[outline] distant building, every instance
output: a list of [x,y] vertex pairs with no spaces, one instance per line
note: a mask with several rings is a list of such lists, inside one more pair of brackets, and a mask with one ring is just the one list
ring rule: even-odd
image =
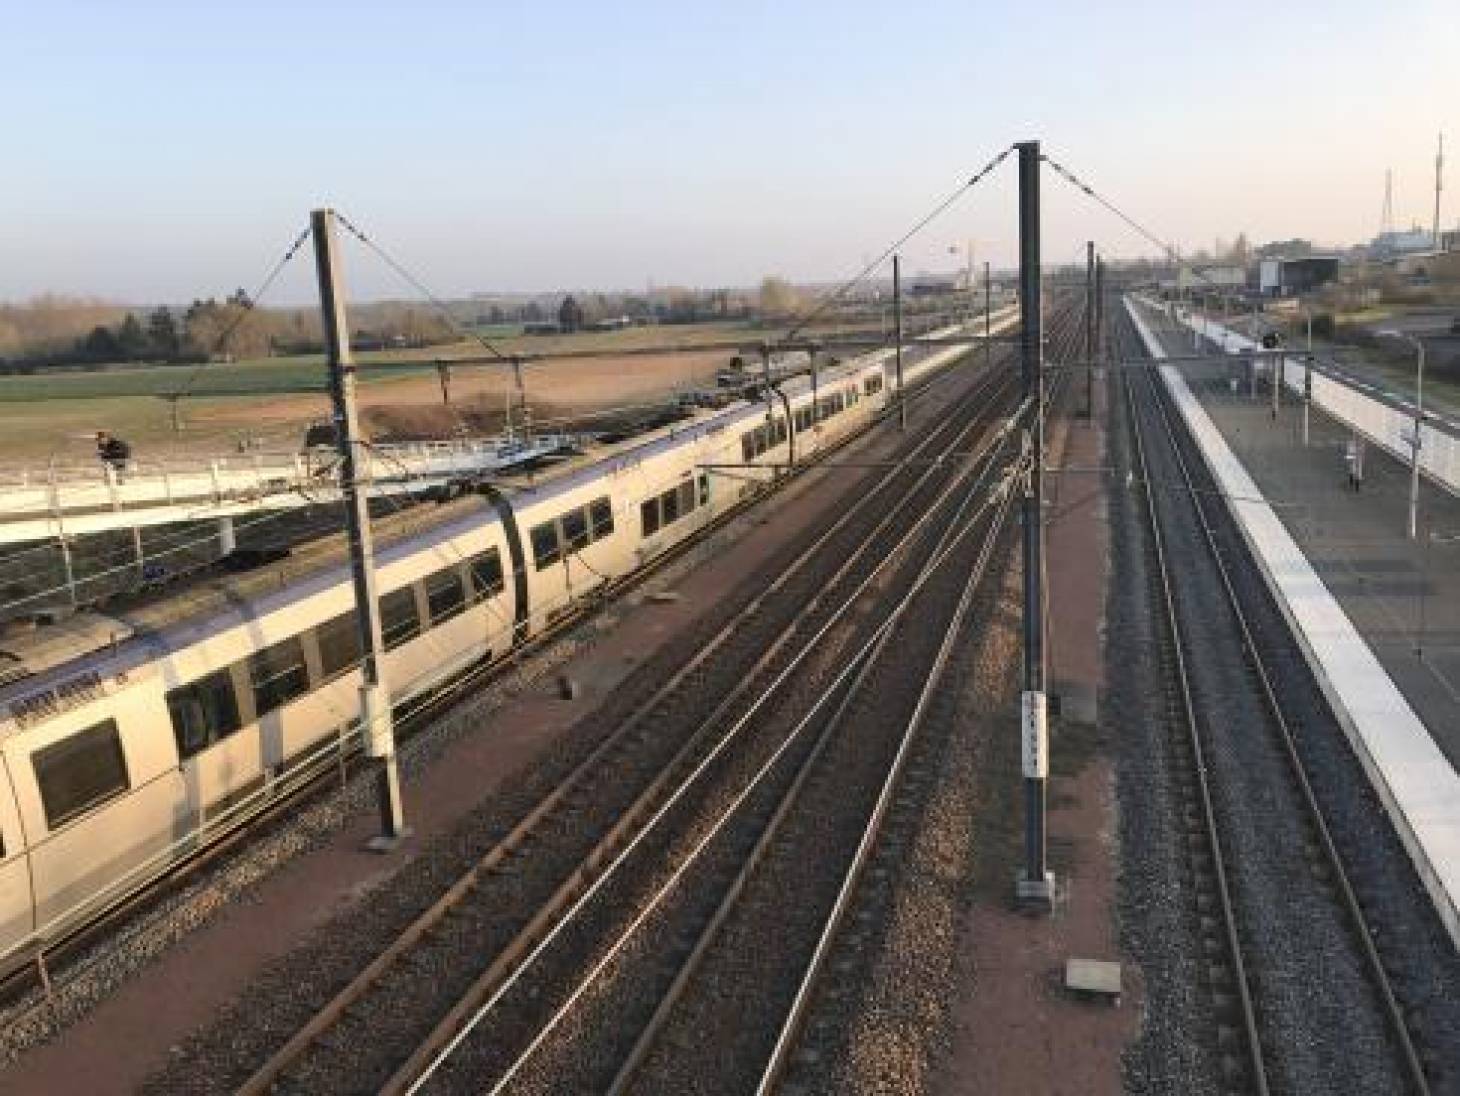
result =
[[1260,261],[1258,286],[1261,293],[1266,296],[1287,296],[1308,292],[1337,278],[1340,259],[1336,256],[1309,256],[1295,259],[1270,258]]
[[1368,248],[1371,257],[1381,259],[1433,250],[1435,241],[1431,232],[1417,226],[1409,230],[1384,232],[1375,237]]

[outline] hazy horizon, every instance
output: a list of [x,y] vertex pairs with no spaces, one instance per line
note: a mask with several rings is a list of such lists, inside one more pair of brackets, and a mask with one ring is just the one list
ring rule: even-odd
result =
[[[1165,10],[1154,20],[1130,2],[1093,9],[1067,2],[1016,10],[943,2],[912,6],[742,3],[720,12],[666,4],[558,5],[547,19],[525,6],[322,4],[306,11],[268,0],[243,13],[188,4],[54,4],[10,13],[11,61],[0,81],[15,110],[8,200],[0,204],[0,300],[51,292],[137,303],[176,302],[256,285],[319,205],[335,205],[443,296],[565,288],[644,289],[649,285],[748,286],[773,273],[805,284],[850,275],[1004,146],[1030,137],[1139,221],[1188,252],[1245,233],[1253,243],[1296,235],[1334,246],[1365,240],[1378,231],[1386,167],[1395,171],[1395,225],[1431,224],[1435,133],[1460,146],[1460,68],[1453,60],[1460,8],[1435,0],[1374,7],[1353,2]],[[904,250],[907,271],[947,271],[964,261],[948,250],[974,240],[976,262],[1012,263],[1016,241],[1012,159]],[[1050,172],[1043,174],[1045,262],[1076,262],[1088,237],[1115,259],[1156,254],[1152,246]],[[352,246],[346,275],[352,297],[410,299],[412,291],[376,258]],[[312,302],[312,263],[306,248],[269,296],[271,305]],[[1451,199],[1442,223],[1456,225],[1460,199]]]

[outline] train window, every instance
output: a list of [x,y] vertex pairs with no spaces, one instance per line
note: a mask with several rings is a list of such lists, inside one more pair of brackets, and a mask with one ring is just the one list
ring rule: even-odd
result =
[[774,431],[774,436],[776,444],[782,444],[787,440],[788,434],[786,419],[779,418],[774,421],[773,427]]
[[504,579],[499,551],[495,547],[472,558],[469,562],[474,598],[483,599],[495,596],[504,590]]
[[750,462],[756,456],[754,445],[755,440],[753,432],[748,432],[742,436],[742,454],[744,462]]
[[315,629],[316,642],[320,657],[322,675],[325,680],[330,680],[354,668],[362,659],[362,645],[359,618],[353,613],[347,613],[330,620]]
[[688,515],[696,506],[696,489],[693,480],[687,480],[678,487],[679,507],[681,514]]
[[166,699],[172,723],[180,760],[186,760],[239,729],[240,719],[230,670],[224,669],[167,692]]
[[421,625],[413,586],[407,586],[380,597],[380,612],[383,641],[388,652],[420,635]]
[[114,719],[108,719],[37,751],[33,756],[33,764],[48,827],[54,830],[104,802],[128,790],[130,784],[117,725]]
[[565,551],[578,551],[586,547],[589,542],[588,524],[585,509],[581,507],[565,512],[561,518],[562,539],[565,545]]
[[679,495],[677,488],[661,494],[660,498],[663,524],[667,525],[677,520],[680,516]]
[[254,690],[256,711],[260,717],[308,691],[308,676],[302,647],[298,637],[291,637],[255,653],[249,660],[250,679]]
[[530,533],[536,568],[542,570],[559,560],[561,556],[557,526],[556,522],[549,522],[534,527]]
[[660,527],[660,519],[659,500],[657,496],[644,501],[641,505],[641,516],[642,536],[647,537],[657,532]]
[[466,595],[458,568],[453,566],[428,576],[424,581],[431,627],[459,615],[466,608]]
[[612,535],[614,528],[613,510],[610,499],[606,496],[592,501],[590,505],[590,520],[593,539],[597,540]]
[[710,492],[710,481],[707,474],[701,473],[698,478],[699,490],[699,501],[700,505],[704,505],[709,502]]

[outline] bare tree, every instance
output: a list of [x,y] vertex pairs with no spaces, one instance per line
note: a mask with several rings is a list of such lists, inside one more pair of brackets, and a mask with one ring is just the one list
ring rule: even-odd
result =
[[800,306],[800,294],[789,282],[782,278],[774,276],[767,276],[762,280],[759,291],[759,309],[763,315],[782,316],[794,313]]

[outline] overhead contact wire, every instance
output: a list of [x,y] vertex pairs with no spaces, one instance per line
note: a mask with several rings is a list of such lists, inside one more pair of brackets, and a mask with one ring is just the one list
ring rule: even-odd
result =
[[811,310],[796,320],[788,332],[778,342],[783,344],[790,341],[808,324],[865,279],[895,252],[945,212],[967,192],[976,186],[995,170],[1015,149],[1011,144],[944,199],[856,274],[818,302]]

